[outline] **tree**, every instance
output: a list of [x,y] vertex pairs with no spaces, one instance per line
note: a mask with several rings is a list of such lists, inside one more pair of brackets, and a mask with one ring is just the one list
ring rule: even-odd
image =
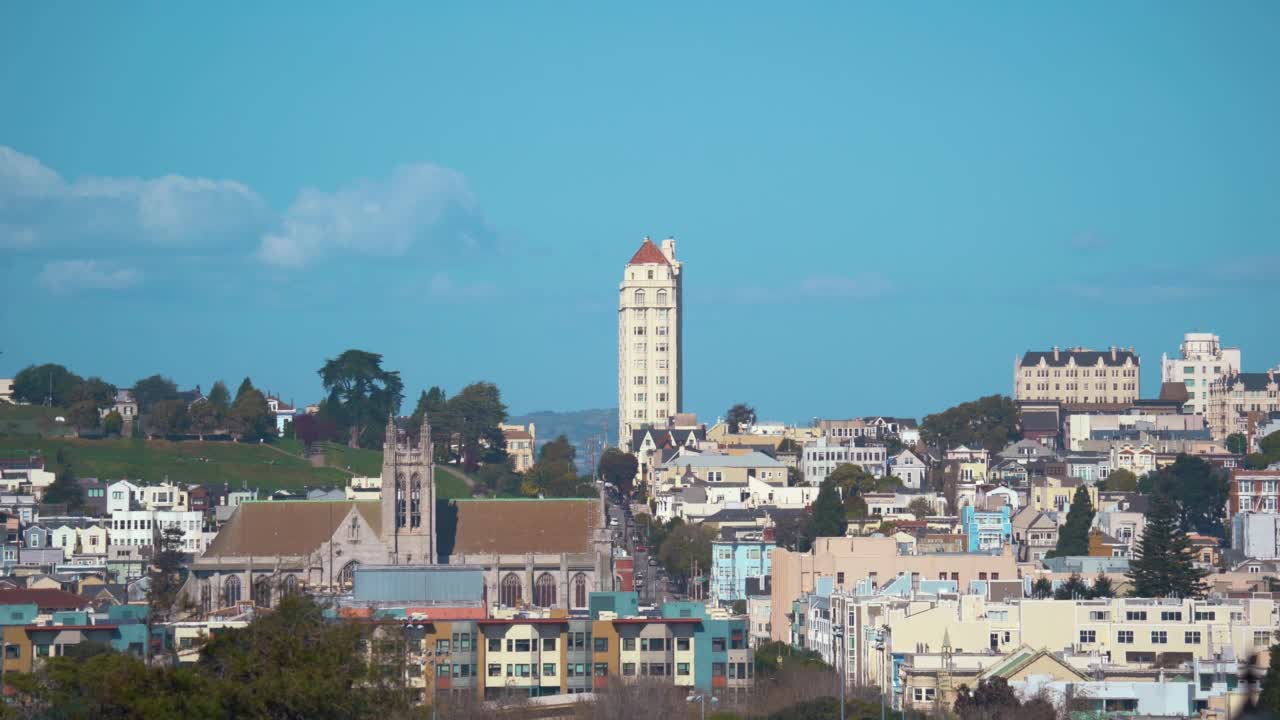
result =
[[846,492],[858,495],[876,491],[879,486],[877,478],[859,465],[846,463],[838,465],[828,476],[824,482],[828,482]]
[[940,413],[926,416],[921,425],[921,437],[928,443],[945,449],[962,445],[985,448],[994,453],[1020,438],[1018,407],[1008,396],[992,395],[958,405]]
[[812,515],[808,508],[798,513],[786,513],[777,518],[775,529],[775,541],[778,546],[791,551],[808,552],[811,546],[813,536],[809,525],[812,521]]
[[578,476],[575,460],[576,451],[565,435],[560,435],[554,440],[546,444],[540,449],[538,461],[525,472],[521,488],[522,494],[532,497],[540,495],[546,497],[589,497],[596,494],[591,479]]
[[58,364],[48,363],[36,366],[29,366],[20,371],[14,376],[12,393],[15,400],[37,405],[48,403],[56,407],[65,407],[70,403],[72,393],[83,380],[63,366]]
[[1153,496],[1144,532],[1127,576],[1133,584],[1133,595],[1137,597],[1202,597],[1205,593],[1204,572],[1195,567],[1192,551],[1185,533],[1180,527],[1177,503],[1171,498],[1163,494]]
[[1088,599],[1092,596],[1090,587],[1081,577],[1078,573],[1073,573],[1054,590],[1053,597],[1059,600],[1082,599]]
[[382,355],[351,348],[335,358],[327,360],[319,371],[323,386],[329,394],[327,401],[334,406],[337,424],[348,430],[350,447],[378,447],[382,439],[376,431],[384,424],[388,416],[398,413],[403,399],[403,387],[398,371],[390,371],[382,369]]
[[[464,470],[472,473],[478,468],[484,446],[493,448],[506,445],[499,427],[507,418],[507,409],[501,400],[500,392],[495,384],[488,382],[477,382],[468,385],[447,402],[447,420],[457,440]],[[505,461],[505,455],[500,460]]]
[[1060,530],[1057,544],[1051,555],[1055,556],[1081,556],[1089,554],[1089,534],[1095,512],[1085,485],[1083,481],[1076,489],[1067,515],[1066,522]]
[[190,430],[198,435],[201,441],[205,434],[210,434],[221,428],[225,418],[224,413],[209,400],[205,399],[192,404],[188,411]]
[[658,550],[658,557],[663,566],[674,576],[678,577],[686,585],[692,578],[692,571],[696,564],[699,574],[710,573],[711,553],[711,543],[716,535],[716,528],[710,524],[680,524],[665,537]]
[[274,426],[269,406],[265,397],[260,391],[252,388],[239,394],[227,418],[227,425],[232,434],[241,439],[255,439],[264,438],[273,434]]
[[231,399],[228,388],[224,382],[220,379],[214,382],[206,399],[208,403],[224,416],[230,411],[231,405]]
[[1239,455],[1245,454],[1248,449],[1248,444],[1247,437],[1241,433],[1232,433],[1226,437],[1226,445],[1228,452]]
[[185,432],[190,421],[186,402],[178,399],[170,399],[157,402],[153,405],[149,414],[149,424],[153,434],[164,435],[177,435]]
[[117,388],[98,377],[90,377],[72,388],[68,399],[70,403],[87,402],[92,403],[95,409],[106,409],[114,405]]
[[744,403],[738,403],[731,407],[726,415],[726,421],[728,428],[730,434],[737,434],[740,430],[742,425],[755,425],[757,418],[754,408]]
[[246,393],[255,389],[250,377],[246,376],[238,387],[234,400],[239,401]]
[[318,442],[335,440],[337,436],[337,429],[333,422],[323,416],[310,414],[298,415],[294,420],[294,432],[296,437],[309,447]]
[[1223,518],[1229,491],[1229,482],[1224,473],[1216,469],[1202,458],[1180,454],[1172,464],[1152,473],[1144,480],[1153,493],[1168,495],[1175,503],[1178,509],[1179,526],[1185,531],[1193,531],[1221,538],[1225,537]]
[[1053,704],[1042,698],[1031,698],[1025,702],[1021,701],[1005,679],[1001,677],[980,680],[976,690],[972,690],[965,684],[958,689],[954,710],[961,720],[1056,720],[1057,712]]
[[1096,577],[1090,589],[1090,596],[1093,598],[1111,598],[1115,596],[1115,591],[1112,582],[1107,576],[1100,574]]
[[160,535],[157,550],[150,569],[150,585],[148,591],[148,602],[150,609],[150,616],[154,621],[166,622],[171,618],[184,580],[183,573],[183,532],[180,528],[171,526],[165,529]]
[[155,404],[164,401],[177,399],[179,396],[176,384],[170,379],[156,374],[137,381],[133,387],[134,398],[139,408],[139,412],[143,414],[149,413]]
[[99,414],[97,405],[91,400],[81,400],[72,404],[67,412],[67,418],[70,423],[79,430],[86,430],[98,427],[101,419]]
[[1138,479],[1136,475],[1127,469],[1119,468],[1110,473],[1105,481],[1107,490],[1112,491],[1121,491],[1132,492],[1137,490],[1138,486]]
[[521,483],[523,479],[522,475],[513,471],[508,463],[499,463],[483,465],[476,474],[476,482],[491,494],[500,497],[512,497],[520,495]]
[[830,477],[824,481],[817,496],[812,504],[812,522],[808,527],[804,544],[810,546],[815,537],[844,537],[847,526],[847,516],[845,507],[835,484],[830,482]]
[[84,498],[83,488],[79,485],[78,479],[68,463],[59,469],[53,482],[46,487],[40,501],[47,504],[65,504],[69,510],[75,510],[82,507]]
[[1041,577],[1034,581],[1031,590],[1031,597],[1038,599],[1046,599],[1052,597],[1054,593],[1053,585],[1051,580],[1045,577]]
[[111,436],[116,436],[121,434],[123,430],[124,424],[123,418],[117,410],[110,410],[102,419],[102,426],[105,434]]
[[918,520],[922,520],[936,513],[933,503],[924,497],[920,497],[912,499],[905,510],[910,513]]
[[630,496],[634,479],[638,471],[638,461],[634,455],[612,447],[605,450],[600,459],[598,469],[599,474],[605,481],[613,484],[623,496]]
[[1260,693],[1257,702],[1259,709],[1270,713],[1273,717],[1280,716],[1280,645],[1272,645],[1269,650],[1269,666],[1261,682]]

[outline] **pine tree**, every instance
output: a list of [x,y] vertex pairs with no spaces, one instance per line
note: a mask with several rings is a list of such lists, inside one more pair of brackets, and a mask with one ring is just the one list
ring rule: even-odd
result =
[[845,506],[841,500],[834,483],[824,482],[817,497],[812,505],[813,521],[813,536],[818,537],[838,537],[844,535],[847,525],[847,519]]
[[1110,579],[1106,575],[1099,574],[1095,579],[1089,592],[1093,598],[1109,598],[1114,597],[1115,593],[1113,585]]
[[245,394],[247,392],[255,389],[251,381],[250,377],[246,376],[240,385],[235,396],[235,402],[238,403]]
[[1077,556],[1088,555],[1088,544],[1089,532],[1095,513],[1086,487],[1082,482],[1075,493],[1067,515],[1066,522],[1060,531],[1057,545],[1050,556]]
[[1091,598],[1091,589],[1089,585],[1083,581],[1082,577],[1077,573],[1072,573],[1067,580],[1060,584],[1054,592],[1053,597],[1059,600],[1082,599],[1087,599]]
[[1270,649],[1270,662],[1267,671],[1262,680],[1260,694],[1257,701],[1258,708],[1274,715],[1280,715],[1280,645],[1273,645]]
[[1144,532],[1135,557],[1131,562],[1128,577],[1133,585],[1133,597],[1202,597],[1207,589],[1203,581],[1206,573],[1195,567],[1189,541],[1180,527],[1180,512],[1175,502],[1166,495],[1158,494],[1153,497]]

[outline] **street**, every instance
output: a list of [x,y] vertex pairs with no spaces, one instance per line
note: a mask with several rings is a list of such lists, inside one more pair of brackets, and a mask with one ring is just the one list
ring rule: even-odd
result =
[[605,485],[605,491],[610,525],[616,544],[627,552],[633,559],[634,583],[641,605],[654,605],[674,599],[669,580],[664,569],[651,558],[656,549],[647,547],[646,528],[642,525],[636,525],[634,518],[636,513],[648,510],[642,505],[628,505],[611,486]]

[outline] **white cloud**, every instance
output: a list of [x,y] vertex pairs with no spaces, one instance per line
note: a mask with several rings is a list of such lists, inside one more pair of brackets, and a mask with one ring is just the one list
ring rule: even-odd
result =
[[185,247],[208,244],[223,245],[229,240],[251,241],[269,219],[269,212],[259,196],[243,184],[233,181],[169,175],[153,179],[86,177],[69,181],[36,159],[0,145],[0,249],[33,251],[87,248],[108,252],[122,252],[133,246]]
[[491,234],[479,210],[477,199],[461,174],[448,168],[427,164],[401,166],[387,180],[354,182],[331,193],[310,189],[302,191],[281,220],[278,231],[264,234],[256,256],[263,262],[282,267],[300,267],[330,255],[349,254],[382,257],[401,256],[419,246],[442,250],[467,250],[489,245]]
[[36,277],[36,283],[50,291],[58,293],[69,293],[81,291],[112,291],[128,289],[139,284],[143,276],[138,270],[95,260],[68,260],[47,263]]
[[878,273],[862,273],[852,276],[811,276],[801,280],[800,287],[802,294],[818,297],[836,297],[862,299],[881,297],[894,291],[895,287],[887,277]]

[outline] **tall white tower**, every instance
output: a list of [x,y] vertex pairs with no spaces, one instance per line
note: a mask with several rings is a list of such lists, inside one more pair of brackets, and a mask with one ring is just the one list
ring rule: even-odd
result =
[[643,426],[665,426],[670,418],[682,410],[682,266],[675,256],[675,241],[673,237],[662,241],[661,250],[647,236],[626,266],[620,288],[618,324],[619,334],[618,400],[619,416],[619,444],[629,448],[632,431]]

